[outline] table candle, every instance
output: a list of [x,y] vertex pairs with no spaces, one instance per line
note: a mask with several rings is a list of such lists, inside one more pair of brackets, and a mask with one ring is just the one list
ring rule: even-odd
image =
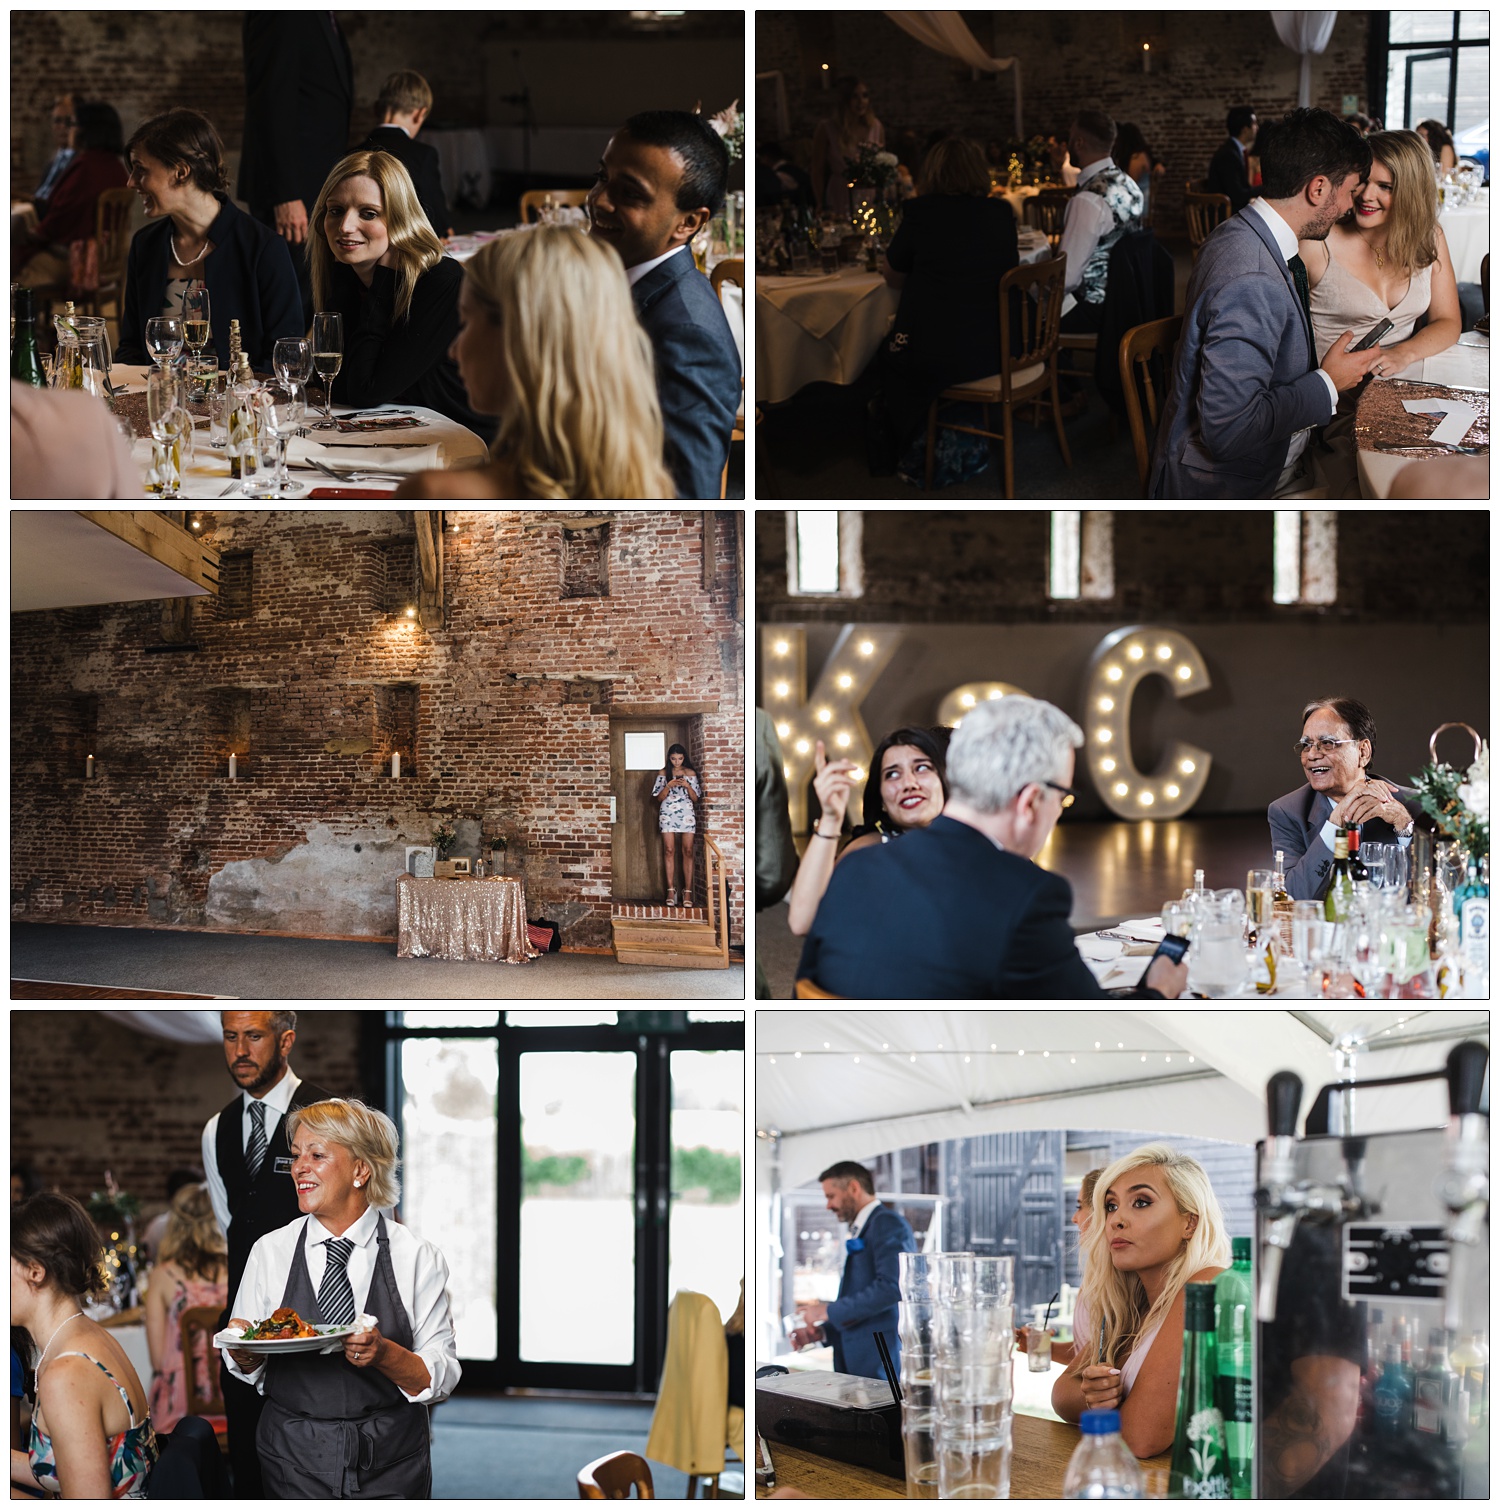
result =
[[391,776],[398,779],[400,775],[400,756],[399,751],[392,752],[391,763]]
[[237,778],[237,768],[236,755],[232,752],[229,758],[229,779],[233,780]]
[[91,753],[86,760],[86,778],[93,778],[94,774],[94,758]]

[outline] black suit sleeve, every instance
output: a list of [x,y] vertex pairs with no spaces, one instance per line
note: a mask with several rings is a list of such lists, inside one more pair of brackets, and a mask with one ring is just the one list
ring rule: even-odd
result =
[[442,184],[440,159],[435,149],[427,148],[423,155],[423,164],[416,186],[419,198],[434,230],[440,238],[446,237],[450,228],[449,210]]
[[[259,351],[248,350],[253,369],[270,372],[275,343],[278,339],[302,336],[307,332],[291,247],[281,238],[265,237],[255,267],[256,293],[261,314],[261,345]],[[298,247],[296,255],[301,256],[304,248]]]
[[347,303],[344,365],[334,385],[335,401],[362,409],[390,403],[442,360],[458,331],[457,302],[462,275],[456,264],[444,260],[420,278],[407,317],[397,324],[394,315],[397,280],[392,269],[376,267],[370,291],[352,320]]
[[1060,877],[1040,873],[1042,877],[1015,929],[1001,966],[995,994],[998,998],[1095,999],[1106,995],[1078,952],[1069,923],[1071,890]]
[[[247,13],[243,23],[246,128],[258,136],[256,202],[252,211],[301,197],[302,161],[298,83],[303,65],[303,48],[284,12]],[[305,205],[311,215],[312,204]]]

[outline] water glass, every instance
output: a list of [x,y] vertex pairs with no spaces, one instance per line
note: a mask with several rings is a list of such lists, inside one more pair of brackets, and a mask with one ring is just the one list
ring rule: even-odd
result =
[[146,320],[145,343],[154,362],[161,367],[182,353],[184,342],[183,320],[174,316],[157,316]]
[[971,1255],[935,1255],[933,1263],[932,1354],[939,1498],[1008,1498],[1011,1453],[1012,1353],[1014,1342],[1014,1262],[1012,1258]]
[[1391,996],[1397,999],[1428,999],[1435,994],[1432,978],[1432,964],[1429,942],[1430,908],[1410,905],[1392,908],[1386,913],[1381,932],[1385,966],[1391,978]]
[[939,1473],[937,1451],[937,1414],[930,1402],[925,1408],[914,1404],[907,1384],[903,1379],[903,1390],[907,1393],[902,1408],[902,1429],[905,1458],[907,1497],[937,1499],[939,1495]]
[[1164,933],[1184,938],[1188,938],[1192,924],[1192,910],[1180,900],[1166,902],[1161,909],[1161,919]]
[[1051,1366],[1052,1330],[1048,1327],[1031,1326],[1026,1330],[1028,1367],[1030,1372],[1049,1372]]
[[213,353],[193,355],[188,361],[189,398],[194,403],[207,403],[214,389],[214,381],[218,372],[218,356]]
[[230,397],[229,375],[225,372],[215,370],[207,380],[205,399],[209,419],[208,436],[210,446],[222,451],[227,444],[228,437],[227,424],[227,402]]
[[1244,946],[1244,894],[1235,888],[1205,893],[1196,922],[1192,948],[1188,956],[1190,989],[1210,997],[1227,997],[1241,989],[1247,981],[1247,964]]

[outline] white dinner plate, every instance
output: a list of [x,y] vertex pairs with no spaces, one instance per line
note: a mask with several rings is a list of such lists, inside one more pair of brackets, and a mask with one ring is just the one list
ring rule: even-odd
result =
[[341,1349],[344,1338],[360,1329],[356,1324],[319,1330],[319,1335],[311,1338],[304,1337],[281,1339],[246,1339],[227,1329],[216,1333],[212,1339],[213,1346],[220,1349],[233,1349],[269,1355],[293,1354]]

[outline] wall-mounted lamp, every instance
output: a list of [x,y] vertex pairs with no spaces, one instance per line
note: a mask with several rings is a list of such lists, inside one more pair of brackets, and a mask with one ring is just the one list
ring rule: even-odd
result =
[[190,516],[189,523],[189,528],[195,532],[203,530],[203,520],[201,512],[195,512]]

